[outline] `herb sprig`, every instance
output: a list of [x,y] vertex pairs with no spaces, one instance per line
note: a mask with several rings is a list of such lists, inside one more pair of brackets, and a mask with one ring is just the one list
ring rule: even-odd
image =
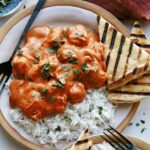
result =
[[47,51],[50,52],[57,52],[57,51],[61,46],[61,45],[57,40],[55,41],[54,42],[54,46],[53,46]]
[[63,84],[59,81],[52,84],[53,87],[61,88],[64,88],[64,84]]

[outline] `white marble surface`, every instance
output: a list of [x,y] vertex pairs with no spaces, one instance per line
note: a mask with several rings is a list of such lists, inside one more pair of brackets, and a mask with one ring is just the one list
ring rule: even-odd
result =
[[[150,97],[142,102],[141,103],[136,113],[131,122],[132,123],[133,123],[132,125],[127,127],[123,132],[125,134],[126,134],[130,135],[135,136],[150,143],[150,109]],[[7,134],[0,126],[0,150],[27,150],[27,149],[22,147],[22,146],[17,143],[12,139]],[[142,24],[143,27],[148,39],[149,39],[150,42],[150,24]],[[24,0],[24,4],[27,6],[29,6],[37,1],[38,0]],[[124,23],[130,31],[131,30],[132,24],[134,22],[124,22]],[[0,19],[0,26],[2,26],[11,16],[6,18]],[[145,122],[143,125],[141,122],[141,120],[144,120]],[[141,133],[141,131],[144,127],[145,129],[143,133]],[[137,123],[141,124],[138,126],[136,126]]]

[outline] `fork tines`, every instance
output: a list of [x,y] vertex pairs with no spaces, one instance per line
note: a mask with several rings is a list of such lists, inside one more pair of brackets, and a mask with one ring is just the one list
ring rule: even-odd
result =
[[107,133],[106,132],[102,132],[105,134],[100,136],[103,138],[106,142],[107,142],[114,148],[117,150],[134,150],[132,149],[136,150],[136,147],[125,137],[116,130],[110,126],[108,127],[110,128],[106,129]]

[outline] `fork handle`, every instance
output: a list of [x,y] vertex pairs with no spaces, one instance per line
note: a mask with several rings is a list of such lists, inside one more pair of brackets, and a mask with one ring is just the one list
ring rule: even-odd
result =
[[16,52],[19,48],[21,44],[24,39],[26,34],[29,30],[31,26],[36,18],[36,17],[40,11],[46,0],[39,0],[30,18],[23,31],[16,46],[10,59],[10,62],[14,56]]

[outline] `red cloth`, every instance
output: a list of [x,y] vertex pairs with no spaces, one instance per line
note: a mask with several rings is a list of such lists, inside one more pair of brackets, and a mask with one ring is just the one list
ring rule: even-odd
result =
[[137,19],[150,21],[150,0],[85,0],[90,2],[93,3],[94,3],[104,8],[116,16],[121,19],[131,19],[135,18]]

